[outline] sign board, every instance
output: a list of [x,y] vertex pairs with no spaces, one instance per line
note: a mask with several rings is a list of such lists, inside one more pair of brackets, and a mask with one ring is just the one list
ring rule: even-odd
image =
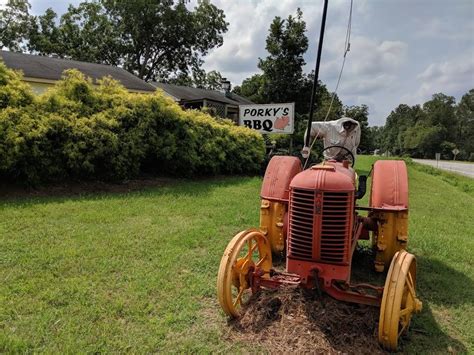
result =
[[438,153],[435,153],[435,157],[438,162],[440,159],[440,155],[442,154]]
[[282,134],[292,134],[294,131],[294,103],[282,103],[278,104],[246,105],[239,105],[239,125],[244,126],[265,134],[273,133]]
[[455,147],[452,151],[452,152],[454,156],[454,158],[452,159],[456,160],[456,156],[461,152],[456,148]]

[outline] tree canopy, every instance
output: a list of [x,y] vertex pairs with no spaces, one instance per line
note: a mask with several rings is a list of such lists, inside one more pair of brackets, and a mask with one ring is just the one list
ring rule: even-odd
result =
[[266,39],[266,49],[269,55],[264,58],[259,58],[258,65],[262,72],[244,80],[241,85],[234,88],[234,92],[247,97],[257,103],[288,102],[295,102],[295,109],[298,114],[306,114],[309,110],[309,101],[314,75],[302,73],[305,62],[303,56],[308,48],[308,39],[306,35],[306,24],[302,17],[302,11],[298,8],[295,16],[289,15],[287,19],[283,19],[279,16],[275,17],[270,25],[268,35]]
[[474,89],[464,95],[457,105],[455,98],[441,93],[434,94],[431,99],[421,105],[410,106],[405,104],[401,104],[391,112],[387,118],[385,126],[381,130],[380,148],[395,155],[409,155],[413,157],[434,159],[436,153],[441,153],[444,159],[453,159],[453,149],[459,149],[459,159],[474,160],[474,143],[472,138],[474,134]]
[[30,21],[31,17],[29,11],[31,7],[27,0],[8,0],[4,9],[0,9],[0,48],[6,47],[13,51],[19,51],[25,49],[24,44],[24,40],[27,38],[30,25]]
[[55,55],[59,57],[121,66],[145,80],[165,80],[171,77],[178,77],[199,71],[203,63],[202,59],[210,50],[223,44],[223,35],[227,30],[224,12],[208,1],[200,1],[193,9],[189,9],[185,0],[172,1],[138,0],[132,2],[125,0],[98,0],[90,2],[85,1],[76,6],[70,5],[66,13],[59,17],[51,8],[38,17],[29,14],[30,5],[27,0],[8,0],[5,9],[0,12],[0,46],[16,51],[25,51],[46,55]]
[[213,70],[207,72],[203,69],[198,69],[193,71],[192,75],[184,73],[180,73],[173,77],[172,77],[162,81],[173,84],[178,85],[193,87],[210,90],[220,90],[222,87],[222,82],[224,79],[222,75],[219,71]]
[[272,102],[285,102],[294,101],[300,92],[303,82],[303,72],[302,68],[305,63],[302,55],[308,50],[308,40],[305,34],[306,30],[306,25],[302,18],[302,13],[299,8],[295,16],[290,15],[285,21],[279,17],[275,17],[269,28],[269,33],[266,40],[266,49],[269,54],[265,59],[259,59],[258,67],[263,71],[264,77],[262,90],[265,100]]

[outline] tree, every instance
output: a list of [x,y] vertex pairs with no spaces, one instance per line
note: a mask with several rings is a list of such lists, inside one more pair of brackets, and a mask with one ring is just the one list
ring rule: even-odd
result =
[[49,8],[44,15],[37,17],[36,23],[40,24],[38,31],[31,31],[29,48],[44,55],[54,55],[83,61],[103,63],[113,65],[124,65],[126,60],[120,57],[125,56],[125,48],[120,38],[119,26],[117,28],[101,4],[97,2],[84,2],[75,7],[70,5],[67,12],[61,16],[59,27],[55,25],[56,14]]
[[397,155],[407,154],[414,157],[433,158],[436,153],[440,153],[444,159],[453,159],[452,151],[457,148],[460,152],[458,156],[461,159],[474,159],[474,115],[474,89],[464,95],[458,105],[456,105],[455,98],[441,93],[436,93],[420,107],[420,105],[410,106],[403,104],[399,105],[388,117],[382,132],[381,142],[385,151],[389,151]]
[[264,80],[264,76],[261,74],[255,74],[249,78],[244,79],[241,86],[236,86],[233,90],[233,92],[239,95],[246,97],[250,100],[257,104],[266,103],[266,99],[265,99],[263,94]]
[[361,130],[361,136],[360,143],[358,148],[362,153],[367,153],[374,149],[373,147],[374,145],[371,139],[368,124],[368,106],[364,104],[360,106],[353,105],[355,106],[348,106],[344,107],[344,116],[349,117],[359,122]]
[[[426,122],[420,122],[417,124],[408,128],[404,134],[404,153],[410,153],[411,156],[421,158],[434,158],[436,152],[440,152],[444,137],[446,133],[446,129],[440,125],[432,126],[427,125]],[[445,150],[444,154],[447,154]]]
[[382,147],[385,152],[389,152],[396,155],[403,155],[405,152],[405,146],[404,142],[405,136],[405,132],[409,127],[413,127],[418,122],[426,120],[426,114],[418,104],[412,107],[405,104],[401,104],[391,112],[386,121],[383,132],[383,138],[381,139]]
[[[323,83],[319,82],[317,89],[315,108],[316,108],[313,115],[313,121],[335,120],[341,117],[343,113],[343,106],[337,95],[334,95],[334,99],[332,99],[332,95]],[[300,102],[300,108],[305,107],[307,111],[303,114],[296,112],[294,126],[295,124],[295,129],[293,135],[280,135],[277,140],[278,147],[288,149],[291,137],[293,141],[293,147],[295,152],[300,152],[303,147],[304,141],[304,135],[306,131],[309,117],[309,113],[308,113],[310,105],[309,100],[309,93],[307,96],[307,101],[303,102],[305,96],[302,92],[302,98],[299,98]],[[316,143],[313,150],[316,157],[321,154],[322,144]],[[314,72],[306,76],[307,80],[312,83],[314,76]],[[295,106],[298,105],[298,101],[297,101]]]
[[303,73],[302,68],[305,63],[303,56],[308,48],[308,40],[305,34],[306,30],[306,25],[302,18],[302,11],[298,8],[295,18],[291,14],[285,21],[279,17],[275,17],[270,27],[268,36],[266,40],[266,49],[269,54],[265,59],[259,59],[258,67],[262,70],[264,74],[262,84],[262,96],[268,102],[288,102],[295,101],[301,91],[303,80]]
[[367,151],[371,152],[375,150],[379,150],[382,146],[382,142],[384,131],[384,127],[376,126],[371,126],[373,127],[368,127],[369,143],[369,150]]
[[[311,94],[314,78],[314,72],[307,74],[302,73],[305,62],[303,56],[308,47],[308,40],[306,36],[306,25],[302,18],[302,13],[299,8],[295,16],[290,15],[286,20],[276,16],[270,26],[266,42],[266,48],[269,54],[265,59],[259,59],[258,67],[262,70],[262,74],[256,74],[244,80],[241,85],[234,88],[234,92],[244,96],[256,103],[287,102],[295,102],[295,109],[298,114],[295,127],[299,126],[298,121],[302,120],[306,122],[308,113],[310,109]],[[331,111],[327,115],[331,100],[331,96],[323,83],[319,82],[315,105],[314,120],[337,119],[342,115],[342,104],[336,94]],[[303,125],[301,125],[302,131],[304,133]]]
[[159,2],[151,0],[139,0],[131,2],[127,0],[102,0],[103,5],[113,24],[119,29],[125,50],[125,68],[146,80],[155,80],[168,77],[172,72],[182,72],[187,73],[193,69],[199,68],[202,64],[202,57],[212,48],[222,45],[223,41],[222,34],[227,31],[227,25],[223,11],[206,1],[199,2],[194,11],[188,10],[184,1],[178,1],[175,5],[173,1],[167,1]]
[[[41,16],[29,16],[27,11],[29,5],[27,0],[9,0],[6,9],[0,13],[0,26],[14,22],[11,18],[27,17],[29,25],[25,31],[19,25],[2,34],[2,44],[10,48],[21,49],[20,44],[26,43],[28,50],[45,55],[56,55],[60,57],[121,66],[145,80],[162,80],[182,73],[186,75],[201,68],[203,62],[202,58],[211,49],[223,43],[223,34],[228,30],[223,11],[206,1],[200,1],[193,10],[187,8],[186,1],[180,0],[175,1],[139,0],[134,1],[120,0],[100,0],[89,2],[83,2],[76,7],[71,5],[66,13],[62,15],[58,23],[56,14],[50,8]],[[14,44],[10,38],[20,38]]]
[[[337,94],[328,91],[326,85],[319,81],[317,87],[315,102],[315,110],[313,114],[313,121],[336,120],[342,117],[344,112],[343,105]],[[310,108],[310,100],[312,87],[314,79],[314,71],[305,76],[300,95],[296,100],[296,105],[299,105],[302,111],[306,113],[306,116],[310,116],[308,115]]]
[[432,126],[438,126],[448,128],[443,139],[450,141],[454,141],[456,138],[456,130],[452,128],[457,126],[457,121],[455,111],[455,98],[451,96],[448,96],[442,93],[438,93],[433,95],[431,100],[428,101],[423,104],[423,111],[426,113],[428,122]]
[[61,38],[61,33],[59,29],[56,25],[57,14],[50,8],[48,8],[43,15],[37,17],[30,21],[30,27],[28,33],[28,43],[27,47],[31,51],[44,55],[50,54],[59,55],[64,52],[63,46],[64,44]]
[[192,76],[182,72],[175,76],[163,81],[172,84],[193,87],[209,90],[220,90],[222,86],[222,80],[224,79],[221,73],[215,70],[206,73],[205,69],[196,69],[192,74]]
[[162,80],[161,82],[177,85],[182,86],[194,87],[193,77],[187,74],[188,73],[184,73],[180,72],[182,73],[178,73],[172,77]]
[[[295,130],[293,136],[279,136],[274,138],[277,142],[277,148],[288,149],[292,138],[294,151],[299,151],[302,147],[304,134],[306,130],[310,108],[311,94],[315,73],[303,74],[303,67],[305,63],[303,56],[308,48],[308,40],[306,36],[306,25],[302,18],[302,13],[299,8],[295,16],[290,15],[286,20],[276,16],[270,26],[266,42],[266,48],[269,54],[265,59],[259,59],[258,67],[263,71],[244,80],[241,85],[234,88],[235,93],[246,97],[256,103],[289,102],[295,102],[295,120],[294,124]],[[343,112],[342,104],[337,95],[332,96],[323,83],[319,81],[316,96],[315,108],[313,121],[334,120],[340,118]]]
[[0,49],[5,47],[12,51],[21,51],[24,47],[24,42],[28,35],[30,24],[30,18],[29,11],[31,7],[27,0],[8,0],[5,6],[5,8],[0,10]]
[[206,73],[203,69],[202,71],[196,71],[193,75],[193,83],[195,87],[210,90],[221,90],[222,86],[222,80],[224,79],[222,75],[219,71],[213,70]]
[[287,20],[277,16],[271,23],[266,41],[266,49],[269,54],[265,59],[259,58],[258,66],[262,72],[244,80],[241,85],[234,88],[235,93],[246,97],[256,103],[289,102],[295,102],[295,111],[300,114],[306,114],[309,110],[309,100],[314,74],[304,75],[302,68],[305,64],[303,56],[308,47],[308,40],[305,34],[306,30],[306,25],[302,18],[302,12],[298,7],[296,16],[289,15]]
[[458,145],[461,151],[460,158],[465,159],[474,160],[474,89],[472,89],[464,95],[463,95],[459,103],[455,109],[457,119],[458,127],[457,126]]

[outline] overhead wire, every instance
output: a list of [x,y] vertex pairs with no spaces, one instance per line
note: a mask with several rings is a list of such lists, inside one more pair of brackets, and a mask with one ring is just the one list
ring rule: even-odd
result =
[[[330,105],[324,118],[323,122],[327,121],[328,118],[331,111],[336,94],[341,80],[344,68],[347,55],[350,50],[351,42],[350,43],[351,34],[352,20],[353,4],[353,0],[351,0],[350,6],[350,10],[349,15],[344,47],[343,59],[341,67],[335,89],[332,94]],[[311,155],[311,151],[313,147],[319,136],[319,132],[313,140],[309,148],[309,152],[308,156],[305,161],[303,169],[306,169],[307,164]],[[311,134],[311,131],[306,133],[307,134]]]

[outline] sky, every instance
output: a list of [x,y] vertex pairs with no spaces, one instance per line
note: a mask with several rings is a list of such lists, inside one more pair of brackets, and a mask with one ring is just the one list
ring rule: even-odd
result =
[[[337,94],[345,105],[357,105],[366,104],[369,108],[369,125],[383,125],[388,114],[401,103],[412,105],[425,103],[435,93],[441,92],[455,97],[457,101],[469,90],[474,88],[474,0],[354,0],[352,22],[351,44],[340,85]],[[307,35],[310,45],[305,57],[305,73],[314,69],[322,10],[323,0],[210,0],[218,7],[224,10],[229,27],[222,46],[214,49],[204,58],[206,70],[218,70],[235,85],[240,85],[243,79],[261,71],[257,68],[258,58],[266,57],[265,42],[270,24],[275,16],[286,18],[300,7],[307,26]],[[334,91],[342,62],[345,37],[351,0],[330,0],[323,48],[320,78],[330,91]],[[40,14],[50,6],[60,15],[65,12],[69,3],[78,4],[79,0],[54,1],[42,0],[30,0],[33,14]],[[1,5],[7,0],[0,0]]]

